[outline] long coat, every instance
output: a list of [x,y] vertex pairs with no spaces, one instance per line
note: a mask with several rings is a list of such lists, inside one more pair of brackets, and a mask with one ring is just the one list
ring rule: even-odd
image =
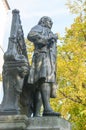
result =
[[49,28],[43,27],[40,25],[35,25],[37,26],[33,27],[29,33],[27,38],[34,43],[35,50],[34,51],[32,62],[32,67],[31,65],[30,72],[28,78],[28,83],[31,83],[32,84],[37,82],[41,80],[42,78],[42,81],[47,82],[55,83],[56,81],[56,74],[55,70],[56,64],[56,44],[54,40],[49,40],[49,36],[50,36],[54,35]]

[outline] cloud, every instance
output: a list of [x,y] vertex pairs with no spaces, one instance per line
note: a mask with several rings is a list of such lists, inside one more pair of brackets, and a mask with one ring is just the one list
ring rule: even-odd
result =
[[32,8],[32,9],[40,7],[44,7],[45,10],[45,5],[47,8],[52,7],[53,8],[57,6],[58,8],[60,4],[61,7],[65,2],[65,0],[53,0],[55,1],[51,0],[21,0],[23,1],[19,0],[8,0],[8,2],[12,10],[15,6],[16,8],[27,9],[25,10]]
[[[65,5],[66,1],[64,0],[25,0],[27,1],[23,0],[22,1],[20,0],[8,0],[9,4],[10,2],[11,9],[14,9],[15,7],[20,10],[20,14],[22,23],[25,33],[25,35],[27,34],[29,30],[26,28],[29,28],[35,25],[42,16],[50,16],[54,22],[55,24],[55,30],[59,28],[59,32],[61,30],[63,30],[64,33],[64,29],[66,26],[67,25],[71,24],[72,21],[70,20],[73,19],[73,16],[70,15],[68,10],[66,6]],[[61,32],[62,34],[62,31]]]
[[29,14],[27,13],[29,12],[24,12],[22,13],[22,17],[25,19],[27,19],[35,17],[47,16],[56,17],[61,17],[63,15],[69,15],[68,11],[65,9],[61,8],[57,10],[53,10],[49,11],[48,10],[44,11],[46,10],[42,11],[34,11]]
[[52,1],[54,0],[42,0],[44,1],[38,0],[28,0],[30,1],[26,0],[27,1],[22,0],[22,3],[21,0],[8,0],[9,4],[10,2],[11,9],[17,8],[18,10],[19,8],[21,15],[22,13],[23,18],[30,18],[34,17],[38,16],[37,17],[45,15],[52,16],[57,16],[67,13],[67,11],[64,5],[65,4],[65,0],[59,0],[61,1],[57,0]]

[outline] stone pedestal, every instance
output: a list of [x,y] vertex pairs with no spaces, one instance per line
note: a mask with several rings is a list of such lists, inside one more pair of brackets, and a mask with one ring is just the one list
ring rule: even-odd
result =
[[26,130],[26,126],[28,125],[26,125],[28,120],[27,116],[23,115],[13,115],[9,116],[0,116],[0,130]]
[[36,117],[34,118],[29,118],[28,121],[28,126],[26,130],[71,130],[71,126],[69,122],[59,117]]
[[23,115],[13,115],[9,116],[0,116],[0,130],[71,130],[71,126],[69,122],[61,118],[57,117],[42,117],[28,118],[27,116]]

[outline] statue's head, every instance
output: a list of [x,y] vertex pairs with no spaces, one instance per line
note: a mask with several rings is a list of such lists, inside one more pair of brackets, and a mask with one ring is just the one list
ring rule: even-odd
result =
[[53,23],[51,18],[47,16],[42,17],[39,21],[38,24],[44,27],[46,27],[50,29],[52,28]]

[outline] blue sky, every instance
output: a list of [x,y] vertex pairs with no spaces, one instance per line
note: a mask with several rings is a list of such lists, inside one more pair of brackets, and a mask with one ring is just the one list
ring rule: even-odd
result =
[[[9,6],[10,4],[11,11],[9,11],[8,16],[9,16],[8,19],[7,30],[5,35],[3,48],[6,52],[8,42],[8,38],[10,34],[11,22],[12,10],[14,9],[18,9],[20,10],[20,14],[23,28],[24,32],[24,36],[27,37],[27,35],[31,28],[38,23],[39,19],[43,16],[48,16],[52,18],[54,25],[53,23],[52,31],[55,33],[59,33],[62,37],[65,33],[65,27],[71,27],[69,26],[73,23],[74,19],[74,15],[70,14],[69,11],[69,10],[65,4],[67,0],[8,0]],[[2,90],[0,86],[0,100],[1,102],[2,94]],[[0,85],[1,87],[1,83]]]
[[64,35],[65,29],[65,27],[69,27],[73,22],[74,15],[70,14],[68,9],[66,5],[65,4],[67,0],[8,0],[11,10],[15,9],[15,8],[20,10],[20,14],[22,23],[25,36],[26,37],[31,28],[38,23],[39,19],[43,16],[48,16],[52,18],[54,24],[53,25],[52,31],[53,30],[56,34],[57,32],[60,33],[62,35]]
[[46,16],[48,16],[52,18],[53,24],[52,30],[54,33],[58,33],[62,36],[64,36],[65,32],[65,28],[68,27],[73,23],[75,15],[70,14],[69,10],[65,4],[66,4],[67,0],[8,0],[8,2],[10,6],[11,10],[8,13],[8,20],[7,27],[5,35],[3,48],[5,52],[7,50],[8,38],[10,34],[11,25],[12,15],[12,10],[14,9],[18,9],[20,12],[21,20],[23,28],[25,38],[26,38],[28,33],[32,27],[36,25],[41,17]]

